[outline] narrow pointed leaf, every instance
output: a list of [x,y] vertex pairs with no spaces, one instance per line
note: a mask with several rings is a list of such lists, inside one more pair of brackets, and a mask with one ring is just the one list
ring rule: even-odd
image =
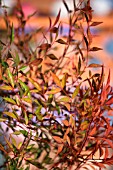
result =
[[53,79],[57,86],[61,87],[61,83],[57,75],[52,72],[51,73],[51,74],[53,78]]
[[12,104],[16,105],[15,99],[14,101],[12,98],[4,97],[3,99],[8,102]]
[[14,88],[14,79],[12,74],[9,68],[7,68],[7,72],[9,81],[12,87]]

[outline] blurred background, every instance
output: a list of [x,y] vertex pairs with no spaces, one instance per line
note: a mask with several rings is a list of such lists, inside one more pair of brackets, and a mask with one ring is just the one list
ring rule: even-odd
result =
[[[94,9],[93,16],[93,21],[95,21],[104,22],[98,26],[91,28],[92,33],[96,36],[94,37],[92,46],[99,47],[103,49],[102,51],[95,52],[91,54],[91,62],[101,63],[105,65],[106,70],[112,69],[111,70],[112,73],[113,69],[113,0],[91,0],[91,4],[93,11]],[[48,16],[50,16],[53,18],[57,15],[60,8],[61,8],[61,20],[65,20],[67,13],[65,8],[62,2],[62,0],[20,0],[22,4],[22,6],[25,16],[31,15],[34,11],[38,11],[37,12],[34,19],[30,22],[29,23],[29,27],[33,27],[34,29],[40,26],[43,26],[48,27],[49,23]],[[15,13],[16,0],[2,0],[1,3],[5,6],[8,13],[13,17],[14,17]],[[70,9],[73,9],[73,0],[65,0],[67,3]],[[1,17],[3,15],[3,11],[1,9],[0,13]],[[113,85],[113,77],[111,77],[111,82]],[[76,4],[78,4],[79,0],[76,0]],[[0,23],[1,27],[3,26],[3,23]],[[84,0],[85,3],[88,0]]]
[[[104,23],[100,25],[92,28],[92,31],[95,35],[95,37],[93,41],[93,46],[96,46],[104,49],[101,51],[96,52],[93,54],[94,58],[92,56],[91,63],[93,59],[93,62],[102,63],[106,66],[106,69],[111,68],[111,73],[113,70],[112,71],[113,67],[113,0],[91,0],[91,5],[94,11],[93,14],[94,14],[93,21],[101,21]],[[38,17],[38,20],[35,20],[31,23],[32,27],[36,27],[39,25],[49,26],[47,25],[49,24],[47,16],[50,16],[55,17],[57,14],[60,8],[61,8],[61,13],[62,21],[65,17],[66,18],[67,13],[65,8],[61,0],[19,0],[21,1],[23,10],[24,10],[25,16],[27,16],[34,12],[35,11],[37,11],[35,17]],[[17,0],[2,0],[2,5],[7,6],[7,10],[10,15],[14,16],[14,8],[16,5]],[[72,2],[74,1],[72,0],[66,0],[67,4],[68,4],[70,9],[74,8],[73,7]],[[1,16],[3,12],[4,11],[0,11]],[[76,4],[78,4],[78,0],[76,0]],[[113,77],[112,79],[112,84],[113,82]],[[84,0],[85,3],[86,0]]]

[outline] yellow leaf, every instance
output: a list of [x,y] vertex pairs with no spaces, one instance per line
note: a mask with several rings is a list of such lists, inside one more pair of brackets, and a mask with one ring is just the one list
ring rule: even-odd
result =
[[60,97],[59,102],[70,102],[70,98],[66,96],[61,98]]
[[31,78],[27,77],[28,79],[34,86],[37,90],[42,91],[42,88],[39,83],[35,81]]
[[12,119],[17,119],[16,115],[14,113],[10,112],[2,112],[8,116],[14,118]]
[[3,90],[12,90],[12,87],[10,86],[4,85],[6,86],[0,86],[0,89]]
[[29,98],[22,98],[22,100],[26,102],[31,104],[32,102],[33,101]]
[[57,86],[62,87],[61,84],[61,83],[57,75],[52,72],[51,73],[51,74],[53,78],[53,79]]
[[7,153],[3,146],[0,144],[0,150],[2,150],[6,155]]
[[70,110],[70,104],[68,103],[63,103],[63,104],[68,110],[69,112]]
[[81,84],[79,84],[74,91],[72,95],[72,99],[73,99],[78,95],[80,88],[80,86]]
[[7,68],[7,72],[9,81],[12,87],[14,88],[14,81],[13,76],[9,68]]
[[61,89],[60,88],[56,88],[54,89],[53,89],[49,91],[46,92],[46,94],[55,94],[61,91]]
[[12,98],[4,97],[3,99],[8,102],[12,104],[16,105],[15,99],[14,101]]
[[13,148],[12,144],[8,141],[6,137],[4,135],[4,138],[6,142],[10,149],[14,149]]

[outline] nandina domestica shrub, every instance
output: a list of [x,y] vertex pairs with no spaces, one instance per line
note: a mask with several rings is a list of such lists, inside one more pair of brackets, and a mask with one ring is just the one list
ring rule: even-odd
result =
[[[90,5],[90,0],[87,1],[79,0],[78,4],[73,0],[73,11],[70,10],[65,0],[63,2],[68,14],[68,19],[64,22],[60,20],[61,9],[54,21],[49,17],[49,28],[42,28],[42,27],[28,33],[26,32],[27,26],[27,21],[36,13],[29,15],[26,20],[19,0],[18,0],[15,8],[18,24],[15,28],[15,23],[12,23],[7,13],[6,9],[2,6],[4,9],[6,28],[4,37],[1,37],[0,44],[0,84],[1,104],[2,106],[0,110],[0,132],[5,141],[0,143],[0,149],[3,153],[6,159],[0,168],[24,170],[32,169],[55,170],[65,170],[70,169],[74,170],[91,169],[103,169],[113,164],[113,157],[112,153],[113,145],[113,128],[110,121],[106,115],[112,115],[113,89],[110,85],[110,70],[106,81],[104,80],[105,74],[103,65],[94,63],[89,64],[89,59],[90,53],[100,50],[103,50],[99,47],[92,47],[93,35],[90,29],[102,23],[100,22],[92,22],[92,13],[93,11]],[[99,69],[96,73],[93,73],[92,68]],[[66,25],[67,32],[64,31]]]

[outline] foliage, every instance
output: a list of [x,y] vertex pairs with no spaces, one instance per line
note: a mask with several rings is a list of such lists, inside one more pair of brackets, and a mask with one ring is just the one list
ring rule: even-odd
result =
[[[113,156],[109,156],[109,148],[113,149],[113,129],[110,125],[110,120],[105,115],[112,115],[113,89],[110,85],[110,71],[106,83],[104,79],[105,75],[104,70],[104,66],[99,64],[93,63],[89,64],[89,57],[91,53],[102,49],[98,47],[92,47],[92,43],[93,35],[91,31],[91,28],[102,23],[99,22],[92,22],[92,9],[90,6],[90,0],[84,3],[84,7],[81,5],[82,1],[76,6],[75,1],[73,0],[74,11],[70,10],[65,0],[63,2],[67,10],[68,16],[66,23],[60,20],[60,10],[54,22],[50,17],[49,20],[49,25],[48,29],[44,28],[38,28],[37,30],[26,33],[28,19],[34,15],[28,16],[26,20],[19,0],[15,11],[17,12],[16,16],[18,23],[17,27],[9,21],[10,19],[5,9],[5,16],[4,16],[6,27],[5,37],[0,40],[0,94],[4,103],[4,108],[0,113],[0,120],[1,124],[5,124],[11,131],[10,135],[7,137],[3,131],[5,146],[0,143],[0,150],[3,151],[7,159],[4,165],[9,169],[28,170],[32,164],[39,169],[54,169],[52,170],[60,169],[64,170],[73,168],[77,170],[81,168],[88,169],[87,165],[94,169],[97,167],[103,168],[107,165],[113,164]],[[68,29],[68,33],[64,34],[64,26],[66,25]],[[94,74],[92,68],[101,69]],[[94,155],[99,152],[98,158]],[[1,126],[1,133],[3,130]]]

